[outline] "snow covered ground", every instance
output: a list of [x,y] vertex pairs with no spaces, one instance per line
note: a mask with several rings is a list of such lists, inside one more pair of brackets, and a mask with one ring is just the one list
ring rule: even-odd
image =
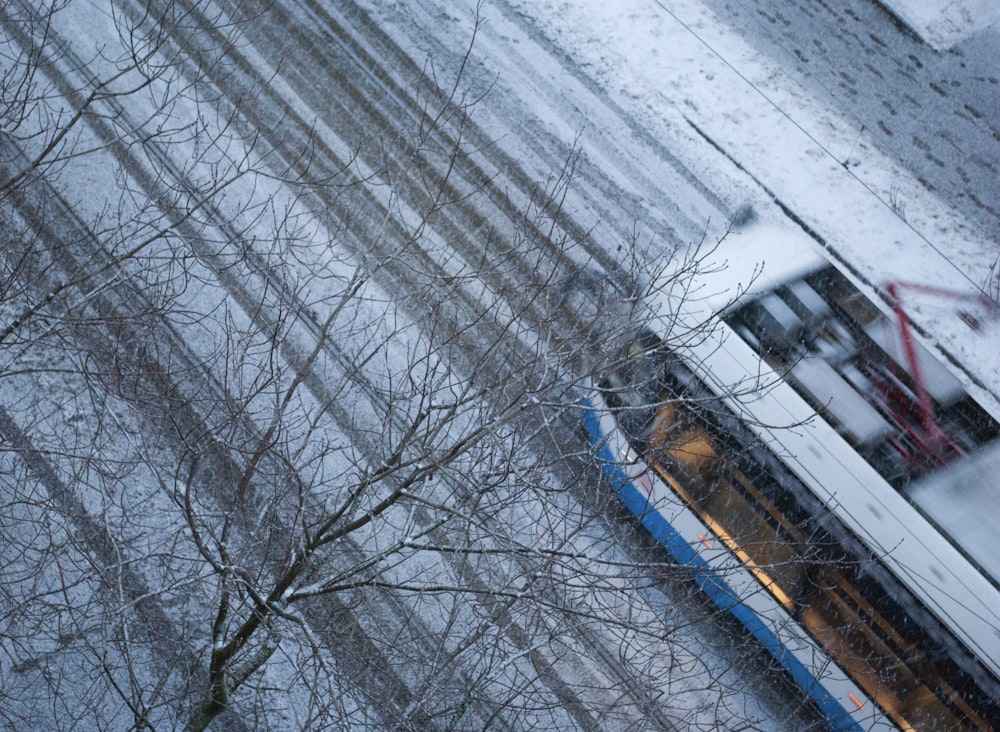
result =
[[[731,714],[734,719],[741,721],[748,718],[775,717],[782,720],[795,719],[799,710],[790,711],[775,703],[770,704],[771,710],[778,708],[777,712],[762,711],[759,707],[757,696],[764,698],[757,689],[753,689],[740,673],[733,671],[741,665],[731,661],[734,657],[732,650],[728,647],[728,635],[713,632],[709,641],[698,631],[693,632],[691,640],[671,652],[666,649],[658,652],[656,643],[646,638],[642,645],[631,643],[630,647],[638,649],[636,662],[653,671],[668,661],[673,667],[681,663],[686,671],[681,678],[675,671],[666,684],[657,683],[654,692],[656,697],[669,692],[671,703],[669,708],[670,720],[681,716],[689,720],[705,718],[704,726],[715,725],[723,714]],[[199,264],[197,282],[206,283],[204,288],[194,288],[177,298],[176,304],[185,303],[185,310],[205,316],[196,318],[184,332],[182,339],[188,347],[200,355],[199,362],[204,362],[207,371],[224,371],[228,366],[217,363],[213,357],[224,350],[224,344],[212,342],[212,336],[221,333],[214,328],[219,324],[213,314],[224,312],[231,304],[218,284],[226,279],[222,276],[217,283],[214,271],[207,264],[204,272]],[[102,153],[80,157],[62,170],[63,180],[67,181],[73,193],[70,204],[74,211],[84,216],[87,220],[98,219],[109,197],[108,170],[116,170],[119,163],[115,158],[115,153],[124,154],[112,145],[103,149],[98,140],[89,136],[95,132],[88,128],[85,133],[81,133],[80,144],[87,148],[102,149]],[[650,602],[651,611],[646,612],[646,605],[624,592],[618,592],[620,586],[626,585],[616,573],[613,586],[615,602],[623,605],[620,612],[614,612],[615,619],[625,616],[634,617],[644,633],[654,622],[672,622],[676,609],[669,607],[669,601],[654,590],[647,590],[646,596],[656,595]],[[114,32],[109,26],[110,14],[86,13],[87,3],[73,6],[75,12],[85,12],[82,18],[69,13],[60,17],[61,23],[56,23],[53,31],[73,37],[84,54],[91,52],[93,40],[107,37],[109,31]],[[142,476],[144,486],[158,496],[160,500],[167,503],[166,508],[146,496],[136,497],[150,517],[142,519],[150,528],[142,537],[147,540],[151,537],[165,542],[175,539],[175,535],[183,537],[183,528],[157,520],[157,516],[170,510],[166,494],[159,494],[156,481],[147,476]],[[63,686],[59,695],[69,706],[92,706],[95,710],[95,719],[106,711],[110,720],[107,724],[114,724],[124,712],[113,704],[106,705],[102,703],[102,688],[98,683],[85,704],[77,704],[85,698],[85,690]],[[292,661],[300,652],[304,653],[312,639],[303,638],[301,644],[291,643],[283,644],[282,651],[289,654],[287,664],[278,664],[268,672],[268,685],[274,684],[274,688],[281,688],[280,684],[288,680],[282,678],[283,672],[292,675],[302,670]],[[185,176],[180,174],[171,166],[172,160],[157,157],[156,140],[146,140],[143,149],[165,179],[173,178],[193,180],[194,174],[199,169],[197,163],[192,163]],[[55,695],[52,691],[38,686],[34,678],[19,675],[18,682],[23,681],[21,703],[16,711],[34,719],[34,703],[47,693]],[[258,195],[275,204],[280,197],[263,181],[261,187],[249,189],[234,183],[231,190],[239,194],[238,201],[248,206],[248,210],[254,210],[246,201],[255,200]],[[2,401],[6,403],[17,401],[11,393],[20,389],[26,394],[39,395],[40,399],[57,398],[56,389],[45,386],[38,388],[18,382],[10,387]],[[66,420],[56,420],[51,441],[55,443],[64,438],[64,430],[78,420],[84,420],[85,426],[98,428],[99,419],[92,425],[86,416],[78,415],[75,409],[71,415],[67,410]],[[594,689],[601,693],[616,691],[614,684],[605,680],[589,681],[582,670],[576,668],[572,677],[580,688]],[[329,434],[339,437],[346,433],[347,441],[360,442],[360,438],[351,432],[352,427],[357,433],[360,429],[359,409],[355,407],[350,425],[330,425]],[[87,64],[73,60],[73,68],[65,69],[54,66],[51,71],[53,82],[60,78],[75,79],[75,74],[81,69],[98,72],[97,63]],[[536,520],[542,511],[534,510],[529,513],[531,519],[520,515],[515,525],[539,529],[549,539],[558,536],[553,525],[541,526]],[[565,529],[567,534],[575,537],[579,531],[579,526],[573,522],[580,509],[556,512],[557,519],[552,522]],[[142,165],[128,165],[128,160],[123,157],[125,164],[120,176],[138,189],[142,186],[139,182],[147,172]],[[182,152],[182,157],[198,158],[197,138],[190,138],[178,143],[175,149]],[[231,220],[216,221],[212,219],[210,224],[213,234],[208,237],[222,242],[232,240],[225,232],[213,233],[216,227],[224,228],[226,224],[233,224],[238,217],[233,216]],[[617,642],[608,645],[615,652],[603,651],[603,656],[611,660],[606,663],[622,664],[623,650]],[[275,358],[284,368],[291,359],[288,354],[295,344],[295,338],[285,338],[283,343],[281,355],[284,359]],[[550,719],[557,717],[561,719],[570,713],[566,703],[557,704],[553,701],[544,705],[554,710]],[[78,602],[82,616],[86,615],[99,595],[96,590],[87,596],[88,602]],[[57,660],[68,665],[80,659],[69,649],[55,655]],[[129,429],[124,438],[133,438],[135,445],[146,447],[138,437],[142,427],[129,424]],[[602,705],[592,704],[585,709],[586,714],[595,709],[605,714],[620,702],[611,701]],[[332,272],[319,271],[314,267],[309,268],[316,281],[337,279]],[[76,383],[70,384],[68,379],[62,385],[62,390],[68,393],[86,393],[85,387]],[[318,238],[323,240],[315,243],[321,248],[333,237],[316,232],[310,228],[306,239]],[[151,676],[140,675],[138,686],[151,689],[158,685]],[[130,113],[137,113],[143,108],[137,103],[127,110],[117,110],[121,113],[118,119],[127,120]],[[676,644],[682,631],[664,632],[667,644]],[[582,547],[581,557],[592,553],[604,556],[611,553],[607,551],[594,551],[589,543]],[[72,487],[84,493],[86,498],[93,499],[88,486],[76,482]],[[249,225],[243,231],[248,232],[247,241],[256,241],[256,226]],[[200,640],[192,643],[194,654],[204,650],[204,637],[199,635]],[[385,326],[393,325],[383,316],[376,315],[370,321]],[[145,220],[128,210],[129,217],[137,227],[142,225]],[[99,504],[94,509],[94,513],[105,518],[116,518],[110,512],[102,511]],[[532,691],[536,685],[542,694],[550,694],[544,683],[531,681]],[[595,593],[595,588],[588,583],[581,591],[590,599]],[[297,325],[288,332],[295,336],[303,336],[308,340],[309,334],[300,332],[302,328]],[[339,384],[345,380],[328,373],[325,383]],[[394,365],[413,363],[405,360],[387,356],[387,361]],[[370,291],[365,294],[372,299],[376,308],[386,299],[381,296],[373,297]],[[174,111],[178,118],[184,118],[184,112],[192,112],[181,105]],[[429,618],[440,620],[445,614],[432,610],[427,613]],[[401,337],[391,346],[405,348],[409,344]],[[153,207],[143,214],[154,217],[160,214],[158,208]],[[323,128],[321,132],[328,143],[333,133]],[[628,686],[635,684],[635,677],[627,674],[625,680]],[[116,490],[126,491],[128,487],[119,482],[113,484]],[[613,565],[614,572],[627,563],[627,558]],[[270,232],[261,232],[260,240],[274,238]],[[374,450],[365,450],[364,454],[374,462]],[[247,363],[250,372],[258,363],[250,358]],[[325,395],[319,400],[328,405],[334,400]],[[165,338],[157,338],[158,344],[166,349],[167,343]],[[541,479],[538,484],[547,489],[551,481]],[[317,446],[316,442],[303,442],[303,451],[308,452],[306,445]],[[185,596],[198,598],[197,594],[187,590],[185,584]],[[96,648],[104,648],[103,642],[99,639],[93,643]],[[716,661],[716,642],[723,646],[717,653],[721,661]],[[291,309],[299,316],[303,316],[303,310],[297,307]],[[96,443],[96,439],[82,439],[82,444]],[[153,278],[151,272],[138,272],[149,279]],[[150,440],[162,439],[162,435],[149,435]],[[66,474],[73,474],[73,465],[66,468]],[[316,263],[311,253],[308,258],[311,266]],[[311,296],[320,296],[315,288],[311,288]],[[243,316],[236,312],[235,319],[244,322]],[[31,413],[25,408],[19,412],[19,416]],[[164,708],[163,714],[168,717],[172,710]],[[39,712],[38,720],[45,720],[44,712]],[[372,434],[384,435],[381,430],[372,430]],[[59,402],[68,404],[71,400],[64,397]],[[38,721],[39,728],[46,726],[46,721]],[[235,271],[235,267],[221,267],[227,271]],[[497,450],[496,455],[506,454],[506,450]],[[525,672],[530,677],[533,671],[526,667]],[[132,443],[126,443],[124,450],[133,447]],[[69,54],[65,56],[67,64],[73,55]],[[559,661],[567,656],[561,650]],[[485,462],[480,462],[476,467],[481,470]],[[283,704],[278,704],[278,713],[282,712]],[[295,268],[292,262],[286,262],[289,268]],[[682,653],[682,647],[685,651],[694,647],[694,651]],[[330,261],[324,261],[327,268],[332,266]],[[139,563],[142,557],[135,557],[135,564]],[[30,228],[30,222],[23,222],[26,228]],[[438,253],[445,252],[445,247],[441,246]],[[148,281],[137,276],[137,282]],[[206,498],[206,506],[214,499]],[[629,586],[625,586],[624,590],[635,590]],[[295,209],[294,205],[289,202],[289,209]],[[167,612],[167,620],[174,617]],[[167,537],[161,537],[161,532],[166,532]],[[419,625],[415,619],[410,625]],[[568,723],[557,722],[558,727]],[[208,367],[211,362],[218,368]],[[584,450],[582,444],[575,449]],[[568,500],[574,507],[576,501]],[[130,517],[139,518],[134,512]],[[664,675],[657,673],[657,680]],[[802,716],[810,716],[807,710]],[[518,662],[527,665],[527,660]],[[368,318],[363,318],[363,322],[369,322]],[[754,649],[743,649],[752,653]],[[592,654],[591,661],[598,655]],[[234,293],[233,300],[239,300]],[[446,503],[443,496],[440,503]],[[199,660],[193,657],[193,664]],[[409,359],[415,358],[411,352]],[[609,601],[609,611],[613,609]],[[15,650],[9,655],[17,655]],[[237,366],[242,369],[242,362]],[[719,683],[726,685],[720,688]],[[95,127],[101,124],[97,121]]]
[[1000,23],[1000,7],[992,0],[880,0],[884,5],[903,22],[934,48],[941,50],[951,47],[955,43],[971,36],[984,29]]
[[[655,259],[681,243],[693,243],[706,228],[715,237],[738,205],[749,201],[764,220],[793,215],[878,298],[890,278],[922,281],[964,292],[995,291],[998,242],[881,146],[877,139],[816,94],[800,74],[760,52],[740,31],[699,0],[648,0],[613,3],[578,0],[508,0],[482,6],[483,31],[472,52],[497,88],[472,116],[497,122],[498,145],[544,180],[568,149],[582,152],[580,187],[567,195],[582,223],[605,237],[601,243],[611,252],[620,252],[630,230],[642,232],[642,255]],[[1000,324],[988,321],[980,332],[972,333],[948,303],[916,298],[907,305],[933,345],[962,365],[963,384],[998,417]],[[404,13],[371,0],[370,12],[383,15],[395,38],[420,59],[434,36],[461,57],[477,3],[414,2],[426,13],[408,7]],[[975,13],[947,43],[981,32],[991,10],[970,0],[961,7]],[[611,188],[624,195],[602,200],[600,192]],[[996,190],[980,193],[995,208]],[[902,32],[889,25],[879,33]]]

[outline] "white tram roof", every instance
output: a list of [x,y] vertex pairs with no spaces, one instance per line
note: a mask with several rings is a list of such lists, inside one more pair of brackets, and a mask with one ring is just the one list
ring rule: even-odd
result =
[[737,299],[744,301],[773,290],[780,285],[800,278],[829,264],[816,243],[801,231],[785,225],[756,223],[731,231],[704,259],[698,276],[699,284],[695,297],[714,313],[726,309]]
[[934,528],[906,497],[895,491],[826,421],[815,419],[815,413],[789,385],[775,380],[778,376],[761,365],[756,354],[739,337],[726,337],[720,330],[710,337],[692,344],[682,356],[712,388],[724,395],[736,384],[772,383],[771,387],[725,399],[737,413],[749,419],[749,424],[775,451],[821,501],[832,507],[843,522],[869,546],[939,618],[945,621],[969,645],[984,664],[1000,678],[1000,592],[986,574],[966,560],[945,535]]
[[[983,561],[999,549],[993,517],[997,500],[992,491],[1000,461],[1000,448],[994,446],[965,469],[961,462],[924,486],[915,486],[908,499],[896,491],[825,421],[815,419],[815,413],[791,387],[762,364],[752,348],[724,326],[704,338],[681,338],[678,354],[765,439],[822,501],[833,507],[844,522],[872,548],[936,615],[958,632],[996,676],[1000,675],[1000,565],[996,560]],[[754,224],[733,232],[703,259],[694,286],[662,287],[654,298],[663,335],[703,331],[703,324],[738,301],[742,303],[830,264],[816,243],[791,225]],[[975,550],[963,539],[973,522],[979,527],[972,541],[984,543]],[[944,534],[950,534],[979,565],[975,568]],[[969,495],[970,480],[982,481],[984,489]],[[761,390],[746,387],[770,382],[772,387]],[[742,385],[741,396],[730,395],[734,385]],[[962,511],[950,503],[966,503]],[[673,299],[680,290],[683,302]],[[968,520],[978,510],[978,521]],[[973,479],[965,471],[976,471]]]
[[936,472],[909,487],[905,492],[913,502],[946,532],[959,539],[966,553],[995,580],[1000,581],[1000,496],[997,489],[1000,472],[1000,441],[994,441],[979,451]]

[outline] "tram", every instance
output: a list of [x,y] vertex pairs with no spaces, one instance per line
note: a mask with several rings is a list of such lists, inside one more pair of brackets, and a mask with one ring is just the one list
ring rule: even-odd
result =
[[[956,500],[986,501],[1000,465],[1000,423],[925,346],[915,343],[908,359],[892,310],[876,302],[800,231],[755,224],[726,240],[712,256],[726,263],[685,286],[686,298],[679,307],[663,291],[657,314],[632,338],[613,367],[598,375],[584,406],[585,428],[604,476],[621,501],[677,562],[683,563],[717,608],[734,616],[780,664],[835,729],[995,729],[1000,719],[1000,590],[987,548],[968,547],[953,515]],[[960,482],[965,492],[941,499]]]

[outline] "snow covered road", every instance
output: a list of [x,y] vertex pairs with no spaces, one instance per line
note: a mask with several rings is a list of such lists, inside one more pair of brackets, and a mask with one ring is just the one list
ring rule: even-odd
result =
[[[158,109],[156,97],[108,96],[74,142],[91,153],[67,158],[57,172],[70,187],[81,241],[119,214],[150,240],[142,252],[173,278],[172,257],[182,250],[184,286],[129,263],[102,266],[101,274],[162,296],[174,286],[178,336],[150,339],[164,353],[147,361],[126,349],[96,358],[102,368],[184,374],[174,415],[181,430],[212,435],[211,455],[188,480],[204,488],[206,512],[227,516],[241,507],[212,478],[262,464],[268,477],[254,492],[304,481],[305,474],[380,474],[386,443],[459,403],[458,426],[490,410],[476,389],[515,394],[511,431],[486,429],[500,454],[482,457],[501,466],[503,454],[540,465],[510,505],[468,483],[468,474],[491,480],[489,469],[443,477],[423,458],[414,460],[411,478],[358,509],[362,527],[391,498],[412,489],[421,499],[371,536],[371,546],[344,541],[337,571],[364,566],[390,549],[446,545],[453,537],[421,513],[430,506],[491,504],[491,521],[469,523],[485,555],[517,547],[505,561],[473,563],[457,551],[413,553],[375,578],[394,588],[381,603],[366,604],[358,587],[306,612],[275,615],[310,630],[282,645],[285,655],[261,685],[259,718],[276,727],[298,718],[272,692],[303,672],[292,659],[315,655],[319,690],[355,677],[338,713],[370,723],[436,725],[434,701],[465,710],[467,723],[600,725],[640,720],[656,727],[755,724],[768,729],[801,729],[812,715],[745,643],[699,619],[702,608],[683,581],[658,581],[657,554],[579,473],[584,448],[569,419],[533,423],[516,394],[535,395],[527,385],[569,373],[559,343],[588,324],[579,312],[561,312],[564,283],[584,269],[601,269],[630,287],[678,250],[720,237],[739,208],[750,203],[760,218],[793,217],[877,290],[888,274],[919,279],[930,267],[951,287],[987,286],[993,273],[990,199],[959,193],[993,178],[965,175],[971,169],[993,170],[995,146],[941,167],[938,135],[904,155],[864,131],[816,95],[830,81],[782,68],[752,45],[797,35],[741,37],[738,11],[706,2],[564,3],[362,3],[340,6],[293,0],[264,8],[223,1],[169,5],[184,18],[167,42],[183,58],[177,101]],[[45,67],[72,105],[89,105],[80,90],[116,65],[94,47],[117,33],[112,19],[145,28],[145,4],[76,3],[52,31],[65,34],[74,49]],[[982,344],[949,330],[946,313],[916,319],[966,366],[966,382],[991,400],[1000,390],[996,358],[974,358]],[[155,512],[177,509],[166,493],[148,505],[143,540],[170,532],[212,535],[212,522],[155,526]],[[987,131],[989,97],[965,102],[966,136]],[[287,584],[279,601],[319,594],[336,572]],[[294,423],[287,453],[254,452],[286,418]],[[456,701],[457,687],[474,682],[510,697]],[[281,556],[270,548],[258,570],[263,578],[282,575]],[[196,451],[181,440],[157,446],[182,464]],[[943,183],[920,183],[922,160],[948,171]],[[184,626],[173,634],[192,633],[189,651],[206,652],[208,634]],[[485,649],[505,649],[502,668],[480,669]],[[172,572],[198,557],[191,546],[165,562]],[[448,604],[444,588],[464,585],[469,603]],[[4,394],[15,405],[17,390],[34,381],[11,376]],[[161,408],[136,398],[137,425]],[[221,418],[235,397],[246,397],[246,414]],[[227,558],[212,570],[239,585]],[[60,425],[51,441],[74,440],[70,423]],[[306,491],[301,504],[332,500],[327,493]],[[254,520],[242,516],[234,533],[253,534]],[[146,559],[123,542],[126,564]],[[293,526],[302,506],[280,505]],[[322,694],[295,695],[310,711]],[[343,290],[361,294],[345,308],[337,299]],[[823,63],[843,63],[843,41]],[[894,251],[919,262],[910,269],[894,261]],[[171,87],[155,76],[150,88],[167,96]],[[34,209],[21,205],[21,225],[30,227]],[[268,393],[303,391],[271,405]],[[435,591],[409,591],[413,575]],[[904,133],[865,121],[896,141]],[[448,344],[443,366],[430,344]],[[459,642],[448,633],[458,626],[471,634]],[[227,180],[226,160],[236,160],[234,182]],[[438,681],[451,668],[459,686]],[[233,323],[247,335],[225,339]],[[70,484],[86,500],[91,485]],[[293,567],[302,543],[288,547]]]

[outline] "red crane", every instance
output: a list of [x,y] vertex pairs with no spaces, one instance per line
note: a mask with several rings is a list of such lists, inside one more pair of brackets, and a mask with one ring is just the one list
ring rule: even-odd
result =
[[982,292],[972,293],[958,291],[927,284],[896,280],[887,283],[886,287],[896,315],[898,328],[908,368],[914,384],[920,421],[924,434],[921,442],[934,451],[933,457],[942,457],[942,453],[947,450],[961,451],[954,438],[942,429],[938,423],[932,398],[926,384],[922,367],[919,359],[910,319],[903,305],[903,291],[910,291],[933,296],[974,303],[982,313],[980,317],[968,310],[959,310],[959,317],[974,330],[979,330],[985,317],[996,317],[1000,311],[1000,304]]

